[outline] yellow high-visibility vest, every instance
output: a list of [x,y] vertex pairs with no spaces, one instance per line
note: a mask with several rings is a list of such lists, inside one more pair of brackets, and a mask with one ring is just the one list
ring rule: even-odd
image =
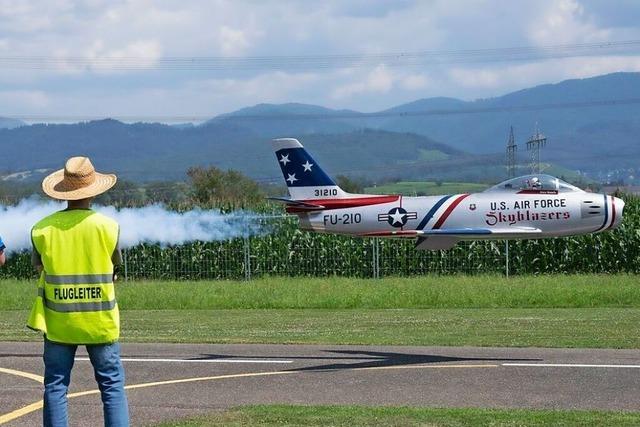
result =
[[117,341],[119,337],[119,314],[113,281],[113,266],[112,257],[118,241],[119,227],[115,221],[94,211],[80,209],[60,211],[45,218],[34,226],[31,233],[34,247],[40,255],[43,266],[43,270],[38,283],[38,293],[27,324],[32,329],[42,331],[50,341],[71,344],[103,344]]

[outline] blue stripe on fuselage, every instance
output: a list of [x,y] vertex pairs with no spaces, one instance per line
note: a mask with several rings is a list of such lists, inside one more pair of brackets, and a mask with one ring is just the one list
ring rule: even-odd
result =
[[596,230],[596,232],[601,231],[605,227],[608,222],[608,203],[607,196],[605,193],[604,198],[605,216],[604,222],[602,226]]
[[417,227],[415,228],[418,230],[422,230],[432,218],[440,207],[450,198],[453,196],[451,195],[447,195],[440,199],[428,212]]

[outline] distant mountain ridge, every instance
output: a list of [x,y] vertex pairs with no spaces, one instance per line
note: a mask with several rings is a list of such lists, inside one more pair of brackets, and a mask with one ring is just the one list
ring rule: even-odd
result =
[[26,124],[26,123],[20,120],[14,119],[12,118],[0,117],[0,129],[12,129],[18,127],[27,125]]
[[[200,165],[214,165],[224,169],[233,168],[260,180],[275,178],[279,182],[281,173],[276,163],[269,138],[224,121],[203,126],[178,128],[161,124],[126,124],[109,119],[79,124],[35,125],[0,131],[0,176],[18,172],[60,168],[66,158],[76,155],[86,155],[92,158],[97,168],[118,173],[122,178],[139,181],[182,180],[188,167]],[[355,173],[361,176],[386,175],[385,169],[401,166],[419,158],[425,161],[464,157],[463,152],[415,134],[400,134],[379,130],[363,130],[329,134],[283,134],[298,137],[312,151],[315,158],[334,173]],[[392,171],[394,175],[405,177],[415,176],[417,172],[403,171],[401,167],[399,171]],[[19,174],[29,177],[37,174]]]
[[[488,167],[496,177],[503,173],[500,168],[510,126],[514,125],[520,164],[526,164],[529,157],[524,144],[537,126],[548,138],[548,144],[542,153],[542,161],[609,177],[613,169],[640,176],[640,151],[640,73],[616,73],[607,75],[538,86],[491,98],[468,101],[443,97],[421,99],[372,114],[298,103],[260,104],[215,117],[199,126],[184,124],[178,126],[144,123],[127,124],[112,120],[60,125],[26,125],[18,121],[7,122],[14,128],[0,129],[0,174],[58,168],[66,157],[83,153],[95,157],[98,165],[113,170],[130,179],[143,180],[182,179],[188,166],[212,164],[224,168],[235,168],[257,179],[280,176],[267,141],[274,137],[298,137],[330,172],[361,174],[374,177],[392,174],[400,178],[422,179],[454,174],[463,175],[475,170],[467,179],[486,174]],[[612,101],[608,106],[595,101]],[[552,107],[561,103],[565,108]],[[580,105],[568,108],[571,103]]]
[[[568,80],[558,83],[541,85],[496,97],[469,101],[443,97],[421,99],[368,115],[346,110],[329,110],[325,116],[297,119],[295,115],[303,115],[293,107],[301,104],[285,104],[288,117],[266,120],[266,116],[282,110],[283,105],[262,105],[219,116],[223,120],[233,121],[257,130],[260,122],[269,121],[263,128],[266,132],[286,129],[286,125],[295,132],[313,128],[312,122],[333,132],[367,128],[424,135],[458,149],[480,154],[504,152],[510,126],[514,127],[517,141],[521,146],[520,159],[525,160],[525,142],[534,132],[536,125],[548,138],[548,145],[543,153],[545,158],[573,168],[588,170],[637,167],[640,159],[640,145],[638,139],[640,128],[640,73],[621,72],[589,78]],[[307,111],[317,108],[325,111],[324,107],[304,106]],[[254,115],[249,119],[244,118],[250,111]],[[597,104],[601,101],[614,101],[610,103]]]

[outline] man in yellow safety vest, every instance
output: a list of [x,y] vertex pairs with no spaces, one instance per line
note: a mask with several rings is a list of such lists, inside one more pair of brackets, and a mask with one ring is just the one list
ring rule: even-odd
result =
[[0,266],[4,265],[6,259],[5,255],[5,251],[6,247],[0,236]]
[[90,209],[93,198],[111,188],[116,182],[116,175],[97,173],[87,157],[73,157],[66,162],[65,168],[46,177],[42,184],[43,191],[52,198],[67,201],[67,208],[43,219],[32,228],[33,262],[41,273],[38,285],[38,294],[28,321],[29,328],[44,332],[44,403],[43,418],[45,426],[68,426],[67,394],[77,346],[85,344],[100,389],[106,426],[128,426],[129,420],[127,399],[124,389],[124,370],[120,359],[119,336],[119,316],[114,287],[114,264],[120,263],[120,253],[118,248],[119,226],[115,221]]

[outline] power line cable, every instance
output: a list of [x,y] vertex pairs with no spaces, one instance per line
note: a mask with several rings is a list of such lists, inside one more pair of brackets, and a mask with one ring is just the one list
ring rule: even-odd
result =
[[293,70],[370,67],[382,64],[393,67],[437,65],[444,64],[542,60],[600,55],[605,54],[628,54],[637,53],[640,49],[640,40],[624,40],[618,41],[573,44],[566,44],[478,49],[394,52],[371,54],[352,53],[348,54],[227,57],[205,56],[148,58],[139,56],[113,57],[53,56],[30,56],[12,55],[0,56],[0,69],[30,69],[37,70],[60,69],[77,69],[97,72],[101,69],[129,71],[144,70],[170,71],[281,70]]

